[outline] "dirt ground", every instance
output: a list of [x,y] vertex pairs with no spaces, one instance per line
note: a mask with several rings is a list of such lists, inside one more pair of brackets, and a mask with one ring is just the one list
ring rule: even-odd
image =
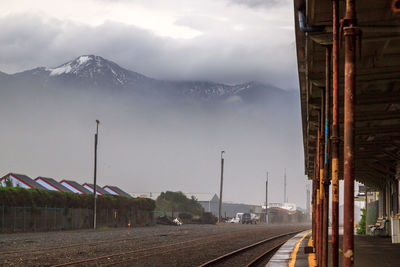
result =
[[151,227],[125,228],[112,229],[65,231],[55,232],[5,234],[0,234],[0,266],[49,266],[67,264],[77,266],[195,266],[228,252],[263,239],[284,233],[294,231],[308,229],[310,225],[270,225],[262,224],[252,225],[232,224],[210,225],[198,225],[169,226],[163,226],[159,225]]

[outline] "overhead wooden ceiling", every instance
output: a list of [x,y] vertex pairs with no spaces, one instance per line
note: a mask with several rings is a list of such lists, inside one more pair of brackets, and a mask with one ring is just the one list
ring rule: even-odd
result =
[[[356,155],[356,180],[371,186],[379,188],[389,179],[393,179],[396,175],[400,178],[400,13],[395,13],[392,9],[392,0],[358,0],[356,8],[359,27],[362,29],[361,52],[357,59],[356,98]],[[305,164],[305,172],[311,180],[313,176],[314,160],[316,149],[318,118],[321,100],[321,93],[325,86],[325,47],[332,43],[332,1],[302,0],[295,0],[295,26],[302,115]],[[340,127],[341,153],[343,150],[343,119],[344,47],[343,42],[340,54],[340,87],[339,91],[340,115]],[[304,7],[308,26],[324,26],[322,32],[310,33],[306,34],[300,30],[297,10]],[[345,1],[339,1],[340,7],[340,18],[344,17]]]

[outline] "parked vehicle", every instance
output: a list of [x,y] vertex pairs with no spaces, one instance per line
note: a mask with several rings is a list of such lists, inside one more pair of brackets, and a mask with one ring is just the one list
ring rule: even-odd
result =
[[240,218],[238,217],[237,217],[230,219],[229,222],[232,223],[239,223],[240,222]]
[[255,214],[245,213],[242,216],[242,224],[254,224],[252,223],[256,224],[257,222],[257,216]]

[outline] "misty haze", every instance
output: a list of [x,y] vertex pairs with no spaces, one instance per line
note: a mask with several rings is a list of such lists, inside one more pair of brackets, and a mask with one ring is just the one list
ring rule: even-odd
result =
[[3,74],[0,80],[2,87],[1,108],[3,112],[2,122],[9,130],[3,131],[2,146],[5,150],[3,165],[6,172],[13,171],[29,174],[34,177],[41,176],[75,180],[83,183],[92,181],[94,119],[100,119],[99,133],[98,184],[117,184],[129,192],[150,192],[157,193],[168,190],[198,193],[217,193],[219,189],[219,150],[226,150],[225,183],[225,200],[250,204],[263,204],[265,192],[264,185],[268,170],[271,189],[271,201],[279,202],[283,201],[283,174],[286,167],[289,184],[289,201],[304,207],[305,195],[298,192],[297,188],[304,192],[305,184],[301,177],[301,139],[298,134],[300,126],[298,93],[255,82],[250,82],[232,86],[205,81],[170,81],[156,80],[123,68],[99,56],[84,55],[55,67],[36,68],[11,75]]

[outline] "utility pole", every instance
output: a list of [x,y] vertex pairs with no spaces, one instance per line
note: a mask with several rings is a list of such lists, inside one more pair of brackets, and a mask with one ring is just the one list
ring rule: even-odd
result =
[[287,186],[286,177],[286,167],[284,170],[284,201],[282,202],[287,203],[287,194],[286,190]]
[[221,151],[221,173],[220,190],[219,207],[219,213],[218,222],[221,222],[222,220],[221,214],[222,210],[222,200],[223,184],[223,180],[224,164],[224,160],[223,155],[225,152],[226,151]]
[[266,187],[266,199],[265,206],[266,204],[265,208],[266,218],[266,223],[268,223],[268,172],[267,172]]
[[96,120],[96,131],[95,136],[94,155],[94,188],[93,193],[94,197],[93,214],[93,229],[96,230],[96,201],[97,197],[96,192],[97,187],[96,183],[97,175],[97,154],[98,136],[98,126],[100,122],[99,120]]

